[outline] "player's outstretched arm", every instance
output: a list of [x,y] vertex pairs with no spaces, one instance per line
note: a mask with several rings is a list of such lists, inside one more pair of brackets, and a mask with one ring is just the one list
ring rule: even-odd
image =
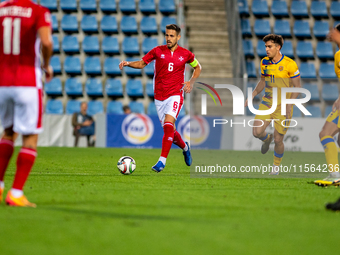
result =
[[120,70],[122,70],[124,66],[126,66],[137,69],[143,69],[147,64],[141,59],[142,60],[130,62],[126,61],[121,61],[119,65]]
[[[260,93],[262,92],[262,91],[265,87],[265,78],[263,75],[260,80],[254,90],[252,94],[252,99]],[[248,98],[245,102],[245,107],[249,106],[248,105]]]
[[191,79],[188,81],[183,83],[184,86],[183,89],[185,93],[190,93],[192,91],[194,84],[199,76],[200,76],[202,69],[202,68],[199,62],[195,59],[194,62],[195,62],[194,69]]
[[47,26],[45,26],[38,29],[38,35],[41,41],[42,49],[42,54],[43,60],[42,69],[44,70],[46,77],[46,82],[49,82],[53,77],[53,70],[51,66],[50,65],[50,60],[53,53],[53,45],[51,27]]

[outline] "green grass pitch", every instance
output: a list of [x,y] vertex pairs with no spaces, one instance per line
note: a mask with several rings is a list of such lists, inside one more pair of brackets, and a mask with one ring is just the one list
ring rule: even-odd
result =
[[[336,253],[338,249],[340,214],[324,210],[325,203],[337,200],[340,195],[340,189],[334,187],[320,188],[310,184],[311,178],[264,179],[194,178],[190,177],[190,169],[186,167],[180,150],[171,150],[166,169],[160,173],[154,173],[150,169],[158,158],[160,150],[137,149],[61,148],[39,148],[35,166],[25,187],[25,193],[30,201],[37,203],[38,208],[13,208],[0,204],[0,254],[50,255],[57,254],[162,254],[299,254]],[[260,152],[225,152],[238,164],[272,163],[272,155],[258,156]],[[132,156],[137,161],[137,169],[131,176],[125,176],[119,173],[116,167],[117,160],[124,155]],[[285,159],[298,162],[309,161],[325,163],[324,154],[318,153],[285,152]],[[5,179],[7,191],[13,181],[15,166],[13,158]]]

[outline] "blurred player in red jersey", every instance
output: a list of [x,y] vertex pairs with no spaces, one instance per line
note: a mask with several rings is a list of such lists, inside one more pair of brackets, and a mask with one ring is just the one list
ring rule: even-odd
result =
[[[166,30],[165,37],[167,45],[158,46],[154,48],[149,52],[139,61],[130,62],[122,61],[119,65],[120,70],[125,66],[141,69],[154,60],[154,91],[155,103],[157,110],[158,116],[163,127],[164,132],[161,155],[158,162],[151,169],[157,172],[163,171],[165,166],[167,157],[173,143],[180,147],[183,151],[184,158],[187,165],[191,166],[192,160],[188,143],[185,143],[180,135],[176,130],[175,126],[175,122],[183,105],[184,97],[184,93],[190,93],[196,80],[199,76],[201,72],[201,66],[193,54],[188,50],[178,45],[178,42],[181,37],[180,33],[181,28],[174,24],[166,25]],[[184,82],[184,73],[186,63],[190,64],[195,69],[190,81]]]
[[[0,114],[1,122],[5,130],[0,142],[0,202],[3,198],[4,188],[4,175],[13,152],[13,146],[18,134],[22,134],[23,140],[23,145],[19,152],[16,163],[17,167],[13,185],[11,190],[7,194],[6,203],[11,206],[22,206],[35,207],[36,205],[28,201],[23,193],[23,188],[34,163],[37,154],[36,150],[37,146],[38,134],[42,132],[42,114],[43,110],[42,99],[42,76],[41,67],[45,71],[46,77],[46,82],[50,81],[53,75],[53,71],[49,63],[53,51],[51,22],[51,18],[49,10],[29,0],[10,0],[0,4],[0,44]],[[42,52],[43,60],[42,66],[40,62],[40,48]]]

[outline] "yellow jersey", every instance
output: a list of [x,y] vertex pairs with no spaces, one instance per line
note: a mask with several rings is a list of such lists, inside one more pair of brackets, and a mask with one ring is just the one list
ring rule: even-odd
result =
[[[261,60],[261,76],[266,78],[265,79],[266,84],[265,89],[265,93],[262,99],[262,104],[263,104],[270,108],[272,104],[272,87],[278,87],[277,94],[277,98],[278,106],[282,105],[281,104],[281,89],[279,88],[286,87],[292,87],[291,78],[296,78],[300,76],[300,72],[295,61],[290,58],[286,56],[282,55],[281,59],[275,63],[271,61],[267,56]],[[287,93],[286,98],[290,98],[291,93]]]
[[335,72],[338,78],[340,79],[340,50],[336,52],[334,56],[334,66]]

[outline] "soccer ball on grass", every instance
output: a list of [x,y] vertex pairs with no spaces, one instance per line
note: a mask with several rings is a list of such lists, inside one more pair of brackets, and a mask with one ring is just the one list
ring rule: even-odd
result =
[[118,160],[117,167],[121,174],[127,175],[131,174],[135,171],[136,167],[136,163],[134,159],[132,157],[128,156],[123,156]]

